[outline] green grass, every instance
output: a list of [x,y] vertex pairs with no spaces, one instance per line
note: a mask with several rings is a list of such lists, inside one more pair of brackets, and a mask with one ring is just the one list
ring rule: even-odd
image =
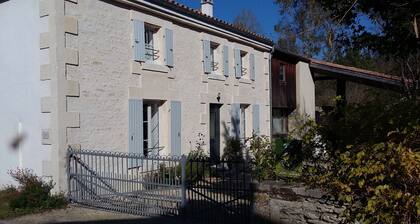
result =
[[280,163],[276,165],[276,167],[275,172],[278,177],[278,178],[283,179],[289,182],[292,182],[297,181],[301,178],[302,174],[302,165],[299,166],[293,169],[287,169],[280,164],[282,163]]

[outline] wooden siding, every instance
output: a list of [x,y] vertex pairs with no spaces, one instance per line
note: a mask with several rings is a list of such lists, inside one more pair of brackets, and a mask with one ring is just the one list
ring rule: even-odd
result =
[[[287,62],[274,58],[272,60],[272,108],[283,108],[290,109],[290,112],[296,108],[296,65],[293,63]],[[281,81],[279,75],[280,65],[285,64],[285,74],[286,78],[285,81]]]

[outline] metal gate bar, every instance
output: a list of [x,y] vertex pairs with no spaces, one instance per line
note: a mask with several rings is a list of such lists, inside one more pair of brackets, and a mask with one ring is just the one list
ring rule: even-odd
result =
[[251,186],[251,177],[247,163],[243,161],[212,161],[208,159],[188,159],[184,156],[180,157],[145,157],[141,155],[128,153],[68,149],[68,180],[69,198],[71,202],[90,207],[145,216],[166,215],[164,216],[184,215],[193,223],[249,223],[252,212],[252,200],[253,194]]
[[251,185],[251,177],[246,161],[213,161],[206,159],[197,159],[187,161],[187,195],[188,205],[187,212],[191,220],[203,223],[249,223],[252,212],[252,199],[253,195]]
[[182,176],[185,171],[185,157],[161,157],[159,156],[147,157],[137,154],[127,153],[68,149],[68,181],[69,197],[72,202],[87,206],[116,211],[148,216],[161,215],[178,215],[182,206],[185,202],[185,180]]

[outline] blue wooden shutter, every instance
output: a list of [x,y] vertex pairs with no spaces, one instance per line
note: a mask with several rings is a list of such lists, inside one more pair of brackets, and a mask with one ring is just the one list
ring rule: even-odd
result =
[[176,156],[180,156],[181,154],[181,102],[177,101],[171,101],[171,155]]
[[172,67],[173,67],[174,63],[173,54],[173,31],[169,29],[165,29],[165,44],[166,48],[165,61],[167,66]]
[[251,80],[255,80],[256,73],[255,72],[255,58],[254,54],[251,53],[250,56],[250,78]]
[[129,152],[132,153],[143,153],[143,102],[142,100],[134,99],[130,99],[129,102]]
[[208,74],[212,72],[211,58],[210,51],[210,41],[206,40],[203,40],[203,57],[204,73]]
[[224,45],[223,48],[223,72],[224,76],[228,77],[229,75],[229,50],[228,46]]
[[241,78],[242,74],[242,69],[241,58],[240,51],[239,49],[235,49],[234,52],[235,68],[235,77],[237,78]]
[[253,134],[260,135],[260,109],[259,105],[253,105]]
[[134,44],[133,42],[134,48],[134,60],[144,62],[145,60],[145,33],[144,22],[139,20],[135,20],[133,21],[134,31]]
[[230,132],[231,130],[231,136],[234,138],[239,139],[240,135],[240,104],[234,103],[231,106],[231,127]]

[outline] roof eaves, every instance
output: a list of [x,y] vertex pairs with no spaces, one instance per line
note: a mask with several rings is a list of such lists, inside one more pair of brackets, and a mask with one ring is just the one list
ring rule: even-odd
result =
[[382,79],[394,80],[398,80],[399,82],[399,78],[395,76],[387,75],[388,74],[363,69],[350,66],[343,65],[329,62],[317,60],[315,59],[311,59],[311,65],[317,65],[315,64],[321,65],[339,70],[347,71],[360,74],[374,77]]
[[179,3],[174,0],[145,0],[145,1],[174,10],[175,11],[202,21],[213,25],[218,26],[235,33],[255,40],[260,42],[264,44],[272,46],[274,42],[268,38],[256,33],[227,22],[207,15],[202,13],[200,10],[194,9]]
[[277,54],[292,58],[293,59],[295,60],[304,62],[309,63],[311,62],[311,59],[303,56],[301,55],[296,54],[283,49],[277,46],[274,49],[274,54]]

